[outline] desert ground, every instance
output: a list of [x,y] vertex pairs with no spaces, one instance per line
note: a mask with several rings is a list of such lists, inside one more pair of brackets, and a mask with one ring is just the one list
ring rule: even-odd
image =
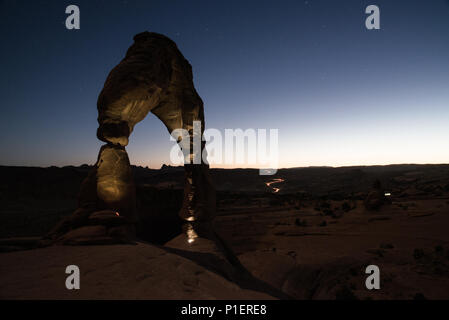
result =
[[[79,167],[47,168],[1,167],[0,197],[2,204],[0,211],[0,298],[5,299],[318,299],[449,299],[449,165],[402,165],[334,168],[318,167],[282,169],[272,176],[260,176],[257,169],[211,169],[218,196],[218,211],[215,223],[217,231],[232,249],[248,272],[236,281],[228,277],[212,258],[168,250],[165,244],[181,232],[181,222],[176,215],[182,200],[183,168],[164,166],[158,170],[134,166],[140,222],[138,226],[139,242],[134,245],[35,247],[36,240],[47,232],[62,218],[76,209],[78,188],[91,167],[84,165]],[[65,288],[65,265],[76,264],[80,266],[82,290],[70,291]],[[381,287],[378,291],[365,288],[365,267],[374,264],[380,268]]]

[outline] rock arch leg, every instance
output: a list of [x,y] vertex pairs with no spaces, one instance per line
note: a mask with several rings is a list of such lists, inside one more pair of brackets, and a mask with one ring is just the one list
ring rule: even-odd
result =
[[82,184],[79,195],[78,208],[73,214],[59,223],[45,238],[55,243],[74,245],[81,244],[102,244],[125,243],[133,241],[135,237],[136,211],[135,187],[130,164],[125,147],[112,144],[105,144],[100,149],[97,161]]
[[[183,204],[179,214],[182,219],[192,225],[196,225],[198,230],[201,226],[210,225],[216,213],[216,202],[215,189],[209,171],[209,166],[201,160],[200,164],[193,164],[194,153],[193,138],[193,124],[196,120],[201,123],[201,137],[204,131],[204,117],[203,104],[199,96],[190,97],[181,99],[187,102],[175,116],[170,111],[171,105],[167,103],[163,103],[151,111],[166,125],[170,133],[179,128],[183,129],[189,132],[189,138],[190,152],[187,156],[184,166],[185,170],[184,185],[184,195]],[[203,141],[201,143],[200,154],[195,156],[201,158],[205,150],[205,145]],[[204,227],[204,235],[206,230],[211,228]]]

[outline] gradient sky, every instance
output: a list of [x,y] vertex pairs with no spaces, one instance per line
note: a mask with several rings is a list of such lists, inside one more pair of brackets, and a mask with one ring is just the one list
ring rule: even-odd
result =
[[[98,0],[80,1],[24,1],[0,0],[0,34],[2,46],[0,53],[0,164],[35,166],[94,164],[101,142],[96,139],[97,117],[96,102],[108,73],[124,56],[135,34],[147,30],[164,34],[173,39],[193,67],[195,85],[205,104],[206,126],[213,128],[279,128],[280,167],[320,165],[334,166],[403,163],[449,163],[449,0],[403,1],[314,1],[253,0],[225,1],[131,1]],[[169,163],[169,152],[173,145],[163,124],[152,114],[136,126],[127,149],[132,163],[157,168],[163,163]],[[366,30],[364,9],[371,4],[379,5],[381,13],[381,30]],[[65,29],[65,7],[70,4],[79,5],[81,12],[81,30]]]

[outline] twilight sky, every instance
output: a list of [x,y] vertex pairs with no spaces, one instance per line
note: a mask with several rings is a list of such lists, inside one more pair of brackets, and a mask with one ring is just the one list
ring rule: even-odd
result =
[[[344,1],[227,0],[223,1],[112,0],[30,1],[0,0],[0,34],[2,45],[0,52],[0,165],[17,165],[36,166],[94,164],[101,142],[96,139],[97,117],[96,102],[108,73],[124,56],[135,34],[147,30],[164,34],[173,39],[193,67],[195,85],[205,104],[206,126],[222,130],[226,128],[279,128],[279,145],[280,167],[323,165],[333,166],[405,163],[449,163],[449,0],[400,1],[396,0]],[[158,168],[163,163],[169,163],[169,153],[173,145],[163,124],[152,114],[136,126],[127,148],[132,164]],[[81,13],[81,30],[65,29],[65,7],[70,4],[79,5]],[[380,7],[381,30],[366,30],[364,9],[372,3]]]

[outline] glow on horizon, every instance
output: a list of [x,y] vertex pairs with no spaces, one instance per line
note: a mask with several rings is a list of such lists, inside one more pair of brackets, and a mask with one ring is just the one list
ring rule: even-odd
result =
[[[363,150],[360,146],[348,144],[340,149],[337,145],[332,146],[322,143],[323,149],[307,149],[307,148],[295,150],[291,148],[280,150],[279,168],[307,167],[314,166],[325,166],[332,167],[355,166],[387,165],[396,164],[445,164],[449,163],[449,146],[446,141],[447,148],[436,148],[430,143],[423,145],[410,144],[407,148],[398,148],[397,144],[392,143],[385,149],[376,148],[375,144],[367,144]],[[130,154],[131,163],[139,166],[148,167],[156,169],[160,168],[163,164],[172,165],[168,157],[156,164],[153,159],[152,164],[147,160],[152,158],[149,154],[148,159],[133,159],[132,154]],[[212,164],[211,168],[233,169],[240,168],[245,169],[253,168],[257,169],[265,167],[243,164]],[[350,148],[358,149],[357,153],[350,153]],[[345,145],[345,141],[340,143]]]
[[[400,116],[391,114],[389,119],[382,119],[385,115],[374,117],[368,117],[368,121],[352,118],[347,121],[341,121],[323,120],[321,126],[311,125],[305,125],[298,129],[290,126],[280,129],[279,140],[279,168],[319,166],[339,167],[344,166],[358,166],[404,164],[449,164],[449,127],[444,119],[449,119],[449,115],[443,113],[437,120],[434,116],[416,115]],[[134,158],[134,153],[129,151],[131,162],[140,165],[158,168],[163,164],[170,164],[169,153],[174,143],[167,141],[161,149],[165,150],[163,155],[159,150],[157,155],[148,153],[148,159],[146,153],[141,153]],[[254,168],[258,169],[262,166],[243,164],[212,164],[210,168]]]

